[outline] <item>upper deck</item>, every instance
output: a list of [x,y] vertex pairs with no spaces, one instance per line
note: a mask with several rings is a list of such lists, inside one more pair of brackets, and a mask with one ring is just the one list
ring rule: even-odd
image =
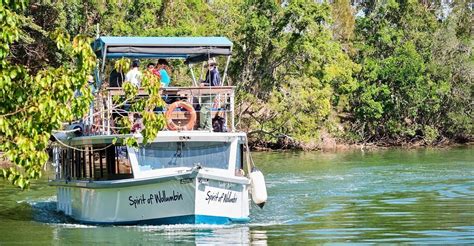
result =
[[[111,70],[117,69],[116,60],[124,58],[138,60],[143,64],[138,68],[143,72],[147,69],[143,65],[156,62],[156,58],[172,60],[179,59],[184,61],[179,64],[188,69],[189,81],[176,81],[179,83],[172,81],[169,87],[161,86],[159,93],[165,105],[153,108],[154,113],[166,116],[166,125],[162,131],[184,131],[235,132],[235,112],[234,108],[235,88],[226,81],[227,70],[232,52],[232,42],[224,37],[98,37],[93,44],[93,49],[100,61],[99,68],[96,72],[95,77],[97,91],[94,103],[91,107],[89,115],[82,123],[84,130],[82,135],[111,135],[121,133],[126,133],[128,127],[131,134],[144,129],[140,127],[142,116],[133,104],[149,96],[144,88],[138,88],[138,92],[134,99],[116,100],[126,96],[124,89],[118,85],[108,84],[112,76]],[[219,57],[227,58],[220,60],[220,64],[225,66],[223,70],[218,67],[219,73],[221,73],[221,86],[200,86],[209,61]],[[120,71],[121,79],[125,81],[125,71]],[[176,84],[188,84],[188,86],[175,87]],[[202,67],[194,66],[199,63],[203,63]],[[195,76],[200,71],[199,79]],[[179,76],[181,80],[184,76]],[[124,124],[128,119],[128,123]]]
[[[160,88],[160,94],[164,102],[164,107],[157,107],[152,111],[156,114],[165,114],[167,125],[162,131],[190,131],[225,132],[235,132],[234,86],[215,86],[213,87],[174,87]],[[140,88],[135,98],[125,103],[117,103],[115,98],[125,96],[125,91],[121,88],[108,87],[105,91],[106,92],[96,97],[93,107],[94,112],[92,115],[93,120],[84,122],[85,131],[83,135],[110,135],[124,132],[123,129],[127,127],[120,123],[121,119],[127,119],[131,121],[130,134],[144,129],[132,129],[136,125],[140,125],[141,117],[140,112],[133,109],[134,100],[147,97],[148,95],[144,89]],[[175,107],[176,102],[180,102],[185,103],[179,106],[187,106],[187,108]],[[170,128],[169,124],[173,124],[174,128]],[[194,113],[195,118],[191,119]],[[202,126],[211,126],[206,128]]]

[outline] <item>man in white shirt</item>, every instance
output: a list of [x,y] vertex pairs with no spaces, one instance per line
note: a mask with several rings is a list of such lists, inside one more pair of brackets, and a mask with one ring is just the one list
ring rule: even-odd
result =
[[126,74],[125,79],[125,81],[129,81],[130,82],[134,85],[138,87],[140,87],[142,77],[142,73],[139,70],[139,62],[138,60],[134,60],[132,63],[132,67],[130,71]]

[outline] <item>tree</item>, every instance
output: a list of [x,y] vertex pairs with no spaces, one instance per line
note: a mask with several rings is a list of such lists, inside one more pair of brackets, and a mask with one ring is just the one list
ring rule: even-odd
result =
[[[468,75],[462,72],[458,74],[463,82],[459,83],[449,75],[459,68],[467,69],[467,62],[470,52],[453,52],[461,46],[457,46],[453,27],[449,28],[452,16],[445,21],[437,19],[437,11],[415,1],[400,1],[390,0],[382,3],[378,2],[366,11],[367,15],[357,19],[356,41],[359,51],[356,58],[363,68],[359,76],[359,88],[352,97],[352,111],[356,117],[351,131],[360,133],[360,138],[364,141],[379,141],[399,143],[422,140],[427,144],[432,144],[442,136],[454,130],[459,133],[472,134],[472,128],[466,120],[472,112],[467,103],[469,95],[458,92],[459,88],[464,88],[463,91],[469,91],[465,86],[470,84]],[[457,127],[447,131],[448,125]],[[451,44],[446,47],[446,40]],[[447,54],[457,54],[452,56]]]
[[354,36],[355,22],[354,12],[351,5],[351,1],[347,0],[335,0],[331,6],[332,8],[332,19],[334,20],[332,28],[334,34],[334,38],[339,41],[346,52],[350,54],[354,52],[352,45],[352,40]]
[[356,83],[352,74],[359,69],[342,50],[340,45],[333,40],[331,30],[327,24],[332,22],[330,15],[331,9],[328,4],[320,4],[309,1],[290,2],[284,6],[276,5],[274,1],[246,1],[242,6],[242,13],[247,13],[247,19],[236,32],[242,33],[240,40],[236,40],[236,60],[231,71],[234,78],[238,78],[237,86],[241,89],[240,99],[241,105],[241,126],[249,130],[249,135],[262,139],[267,142],[284,141],[290,140],[293,146],[303,146],[307,143],[317,141],[319,130],[330,124],[328,120],[334,105],[339,105],[345,95],[355,90]]
[[[41,176],[41,169],[48,159],[46,149],[50,137],[53,130],[62,128],[62,123],[81,117],[87,112],[88,106],[92,99],[92,94],[87,82],[86,76],[90,74],[95,65],[95,57],[90,46],[90,40],[84,36],[77,36],[72,40],[60,31],[45,31],[24,14],[26,5],[24,1],[1,1],[0,10],[0,28],[2,35],[0,54],[0,96],[2,100],[0,108],[0,152],[16,165],[1,171],[0,176],[21,188],[27,187],[31,179]],[[20,63],[18,58],[13,54],[33,52],[30,45],[44,39],[55,45],[52,49],[60,54],[61,59],[49,64],[35,64],[32,69]],[[38,39],[31,35],[31,29],[37,35],[43,35]],[[80,96],[74,95],[76,91],[80,91]],[[11,51],[12,46],[15,50]]]
[[435,33],[433,37],[432,55],[433,59],[430,66],[434,79],[445,82],[449,87],[449,91],[446,96],[442,99],[443,103],[438,113],[434,116],[440,123],[440,134],[452,139],[462,142],[470,141],[474,133],[474,125],[472,120],[474,117],[474,111],[472,101],[474,97],[473,92],[474,70],[472,46],[473,29],[472,10],[468,1],[453,1],[450,14],[444,19],[440,27]]

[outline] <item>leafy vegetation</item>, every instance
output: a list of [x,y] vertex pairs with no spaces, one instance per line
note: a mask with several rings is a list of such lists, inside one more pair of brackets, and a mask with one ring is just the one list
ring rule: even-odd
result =
[[[330,136],[344,143],[371,143],[395,145],[409,143],[435,144],[449,140],[461,142],[473,141],[473,108],[472,3],[462,0],[447,4],[437,1],[396,0],[378,1],[363,1],[355,7],[350,7],[350,0],[336,0],[331,4],[312,1],[232,0],[213,1],[174,0],[99,1],[95,0],[27,1],[0,0],[0,92],[2,100],[0,108],[0,152],[16,165],[2,171],[0,175],[19,187],[27,186],[30,178],[37,178],[48,157],[45,151],[52,131],[62,129],[62,123],[84,117],[93,97],[86,80],[95,65],[95,58],[89,46],[99,27],[100,35],[127,36],[228,36],[234,43],[233,61],[230,66],[228,82],[238,88],[238,127],[248,132],[253,144],[276,148],[291,147],[310,149],[318,148],[322,136]],[[149,102],[140,102],[136,106],[143,110],[147,136],[151,138],[164,124],[163,119],[150,112],[162,103],[157,91],[159,83],[151,79],[144,82],[152,96]],[[191,82],[183,63],[173,61],[173,80],[176,85],[185,85]]]
[[[450,6],[440,6],[439,11],[445,11],[452,7],[452,13],[446,17],[437,16],[430,8],[415,1],[392,1],[366,9],[367,15],[357,20],[356,40],[354,42],[359,49],[355,61],[363,66],[362,72],[356,77],[359,84],[357,91],[351,96],[352,107],[351,111],[356,119],[351,122],[351,132],[357,132],[360,141],[399,143],[421,140],[431,144],[441,140],[445,137],[463,139],[464,142],[473,135],[472,90],[472,32],[467,26],[473,23],[459,21],[459,17],[473,12],[466,2],[457,2]],[[459,111],[456,105],[462,105],[463,111]],[[455,34],[456,29],[465,31]]]
[[[25,7],[23,2],[11,1],[2,1],[0,11],[2,39],[0,71],[0,97],[2,101],[0,109],[0,151],[16,165],[1,171],[0,176],[21,188],[28,186],[29,179],[41,176],[41,168],[48,158],[46,150],[50,136],[53,130],[62,128],[62,123],[80,117],[86,113],[88,106],[92,99],[92,95],[88,85],[86,76],[90,73],[95,65],[95,60],[90,45],[90,39],[80,35],[71,40],[68,35],[58,31],[46,32],[23,14]],[[48,65],[28,67],[28,59],[20,60],[16,55],[29,51],[29,46],[35,45],[33,38],[28,31],[37,35],[44,35],[39,39],[48,39],[52,45],[47,47],[55,51],[56,64],[61,63],[64,65],[55,66]],[[80,91],[81,96],[75,96],[75,91]]]

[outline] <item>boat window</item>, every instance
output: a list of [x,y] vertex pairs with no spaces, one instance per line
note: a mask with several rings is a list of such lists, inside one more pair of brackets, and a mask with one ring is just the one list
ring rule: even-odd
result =
[[202,167],[213,168],[227,169],[229,160],[230,150],[230,143],[222,142],[162,142],[160,143],[153,143],[140,147],[137,152],[137,158],[140,169],[140,171],[145,171],[165,168],[184,167],[193,167],[200,164]]
[[130,163],[126,146],[82,146],[82,149],[63,149],[60,155],[61,160],[60,173],[60,178],[64,179],[77,180],[85,179],[90,180],[108,180],[129,178],[133,177]]
[[243,161],[244,151],[243,144],[239,144],[238,147],[237,152],[236,165],[235,164],[236,169],[244,169],[244,165]]

